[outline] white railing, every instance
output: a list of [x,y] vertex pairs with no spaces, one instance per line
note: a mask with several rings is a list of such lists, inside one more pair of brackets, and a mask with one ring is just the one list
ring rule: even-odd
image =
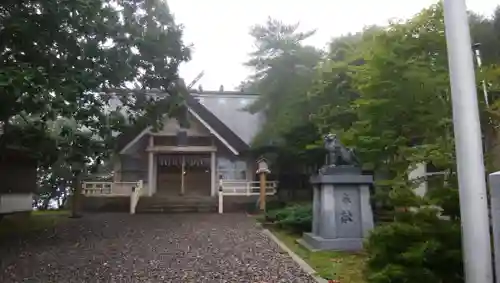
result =
[[138,186],[138,182],[83,182],[82,187],[82,193],[86,196],[92,197],[93,196],[97,197],[108,196],[128,196],[132,195],[133,189]]
[[132,193],[130,196],[130,214],[135,214],[137,204],[141,195],[143,188],[143,181],[141,180],[137,182],[137,186],[135,187],[134,188]]
[[[260,195],[260,181],[251,181],[229,180],[225,180],[221,179],[219,182],[218,205],[218,211],[221,215],[223,213],[224,201],[224,196],[251,196]],[[272,195],[276,194],[277,182],[275,181],[267,181],[265,184],[265,189],[266,195]]]
[[[232,180],[220,180],[219,184],[222,189],[223,194],[226,196],[245,196],[260,195],[260,181]],[[267,181],[265,189],[266,189],[266,195],[272,195],[276,194],[277,181]]]

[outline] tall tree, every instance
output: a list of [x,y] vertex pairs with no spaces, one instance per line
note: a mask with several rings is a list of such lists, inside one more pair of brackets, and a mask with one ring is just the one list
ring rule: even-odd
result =
[[[368,282],[463,282],[462,268],[459,212],[453,131],[446,48],[444,36],[443,10],[441,5],[433,5],[409,20],[394,23],[379,31],[370,40],[358,43],[354,51],[354,58],[363,58],[362,63],[343,69],[337,64],[323,72],[322,82],[317,88],[319,97],[326,97],[335,90],[352,91],[355,97],[346,94],[347,102],[332,96],[324,102],[330,104],[318,109],[317,120],[320,128],[340,128],[343,133],[342,138],[349,145],[356,147],[361,157],[371,168],[384,173],[384,179],[377,183],[377,192],[394,207],[419,207],[413,210],[405,210],[395,213],[395,222],[374,229],[366,247],[370,255],[368,262]],[[423,162],[431,163],[442,169],[447,174],[427,178],[428,194],[424,197],[415,196],[414,189],[422,180],[408,180],[408,170],[412,165]],[[493,28],[493,19],[473,27],[473,37],[491,38],[485,46],[492,44],[496,36]],[[496,64],[495,51],[485,49],[485,68],[490,76],[485,76],[490,86],[499,84],[491,64]],[[480,106],[483,119],[494,118],[491,109],[486,109],[483,102]],[[340,74],[348,74],[342,81]],[[449,217],[445,221],[437,215]],[[492,122],[498,125],[498,118]],[[436,207],[423,206],[430,204]]]
[[483,62],[485,65],[498,64],[500,61],[500,52],[497,47],[500,43],[500,7],[497,7],[491,16],[487,17],[471,12],[469,16],[469,20],[471,32],[471,35],[473,43],[480,43]]
[[[166,3],[161,0],[127,0],[118,2],[110,0],[83,0],[79,1],[57,0],[8,0],[0,3],[0,94],[0,120],[3,130],[0,148],[0,158],[8,145],[6,141],[19,140],[19,135],[32,134],[35,127],[40,135],[49,136],[52,121],[68,119],[73,122],[72,126],[63,126],[52,150],[29,139],[21,139],[30,142],[22,145],[44,155],[50,155],[51,152],[63,157],[74,174],[81,174],[87,165],[98,165],[101,159],[110,153],[116,133],[134,124],[156,125],[164,115],[180,115],[182,107],[182,94],[186,87],[178,83],[178,65],[189,59],[189,49],[182,42],[182,27],[176,24]],[[116,92],[124,106],[109,113],[111,89],[122,89]],[[145,96],[143,92],[128,91],[129,87],[145,90],[157,89],[170,95],[161,97]],[[13,130],[22,127],[25,131]]]
[[[394,207],[419,207],[415,210],[396,213],[394,223],[374,229],[367,248],[372,255],[368,261],[369,281],[378,282],[404,281],[409,282],[460,282],[463,277],[462,272],[460,230],[451,104],[451,94],[449,89],[448,66],[444,33],[443,9],[441,5],[434,5],[408,20],[393,24],[378,34],[363,50],[364,64],[356,68],[352,78],[353,86],[361,96],[353,102],[357,120],[344,136],[346,142],[357,147],[362,160],[369,161],[375,170],[386,172],[386,178],[377,185],[378,193]],[[437,182],[429,182],[429,194],[422,198],[414,194],[414,188],[418,183],[408,179],[408,168],[421,162],[432,163],[449,173]],[[438,205],[441,211],[431,208],[420,208],[426,204]],[[445,220],[438,218],[439,213],[451,219]]]
[[[116,88],[124,88],[128,83],[135,83],[144,89],[158,88],[175,95],[171,88],[177,77],[178,65],[189,58],[189,51],[181,41],[182,29],[175,24],[166,3],[158,0],[122,1],[117,5],[115,1],[101,0],[68,1],[62,0],[17,1],[11,0],[0,3],[0,15],[2,19],[0,38],[0,53],[2,59],[0,63],[0,118],[7,134],[9,125],[13,117],[34,118],[40,124],[62,117],[74,119],[79,126],[83,126],[99,135],[103,135],[102,125],[106,125],[107,118],[102,110],[108,101],[107,97],[93,93],[99,89]],[[132,105],[138,100],[131,92],[123,100]],[[148,112],[153,113],[154,107],[148,107]]]
[[372,41],[374,36],[381,30],[377,27],[370,27],[359,33],[345,35],[335,39],[330,43],[328,55],[322,63],[319,71],[309,92],[309,102],[312,108],[311,113],[311,119],[323,135],[329,132],[341,133],[349,129],[357,119],[354,106],[352,107],[354,101],[359,98],[359,92],[353,87],[352,77],[358,67],[364,64],[363,53],[363,48]]
[[315,31],[299,32],[299,24],[288,25],[274,19],[268,19],[265,25],[257,25],[252,28],[250,33],[255,41],[256,50],[250,54],[251,58],[246,64],[255,71],[246,83],[247,89],[260,94],[259,100],[249,107],[249,111],[262,111],[267,118],[263,129],[255,140],[255,144],[268,145],[271,141],[276,143],[282,141],[282,135],[294,127],[303,125],[308,119],[308,109],[306,105],[307,99],[306,94],[315,73],[315,68],[322,58],[322,52],[310,46],[304,45],[304,41],[314,34]]
[[485,104],[483,92],[483,82],[480,80],[485,80],[489,104],[485,109],[481,118],[481,123],[484,139],[484,144],[488,170],[495,171],[500,168],[500,151],[499,133],[497,129],[496,123],[499,117],[500,104],[499,95],[500,71],[498,67],[500,64],[500,53],[497,47],[500,43],[500,7],[497,7],[491,17],[487,17],[470,12],[469,20],[473,42],[481,44],[478,48],[481,54],[482,68],[477,68],[478,80],[478,93],[481,103]]

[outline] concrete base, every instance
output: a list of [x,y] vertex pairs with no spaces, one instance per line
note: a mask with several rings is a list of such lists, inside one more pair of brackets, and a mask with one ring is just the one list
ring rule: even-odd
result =
[[312,251],[319,250],[349,251],[359,251],[363,249],[363,238],[346,238],[326,239],[311,233],[304,233],[302,239],[297,241],[306,248]]

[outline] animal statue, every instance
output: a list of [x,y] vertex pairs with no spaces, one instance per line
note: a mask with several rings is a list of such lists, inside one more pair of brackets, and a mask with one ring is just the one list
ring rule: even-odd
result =
[[327,151],[327,157],[326,166],[359,166],[360,163],[353,150],[345,147],[340,141],[335,134],[329,134],[324,137],[324,146]]

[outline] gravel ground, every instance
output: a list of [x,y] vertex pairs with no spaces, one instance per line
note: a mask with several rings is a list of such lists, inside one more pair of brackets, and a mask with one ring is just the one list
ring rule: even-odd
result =
[[47,231],[19,242],[0,243],[0,282],[41,282],[45,283],[60,282],[68,283],[75,282],[197,282],[256,282],[260,283],[281,282],[316,282],[299,268],[297,264],[272,241],[255,228],[253,221],[243,214],[141,214],[137,215],[117,214],[94,214],[75,220],[71,219],[59,225],[55,230]]

